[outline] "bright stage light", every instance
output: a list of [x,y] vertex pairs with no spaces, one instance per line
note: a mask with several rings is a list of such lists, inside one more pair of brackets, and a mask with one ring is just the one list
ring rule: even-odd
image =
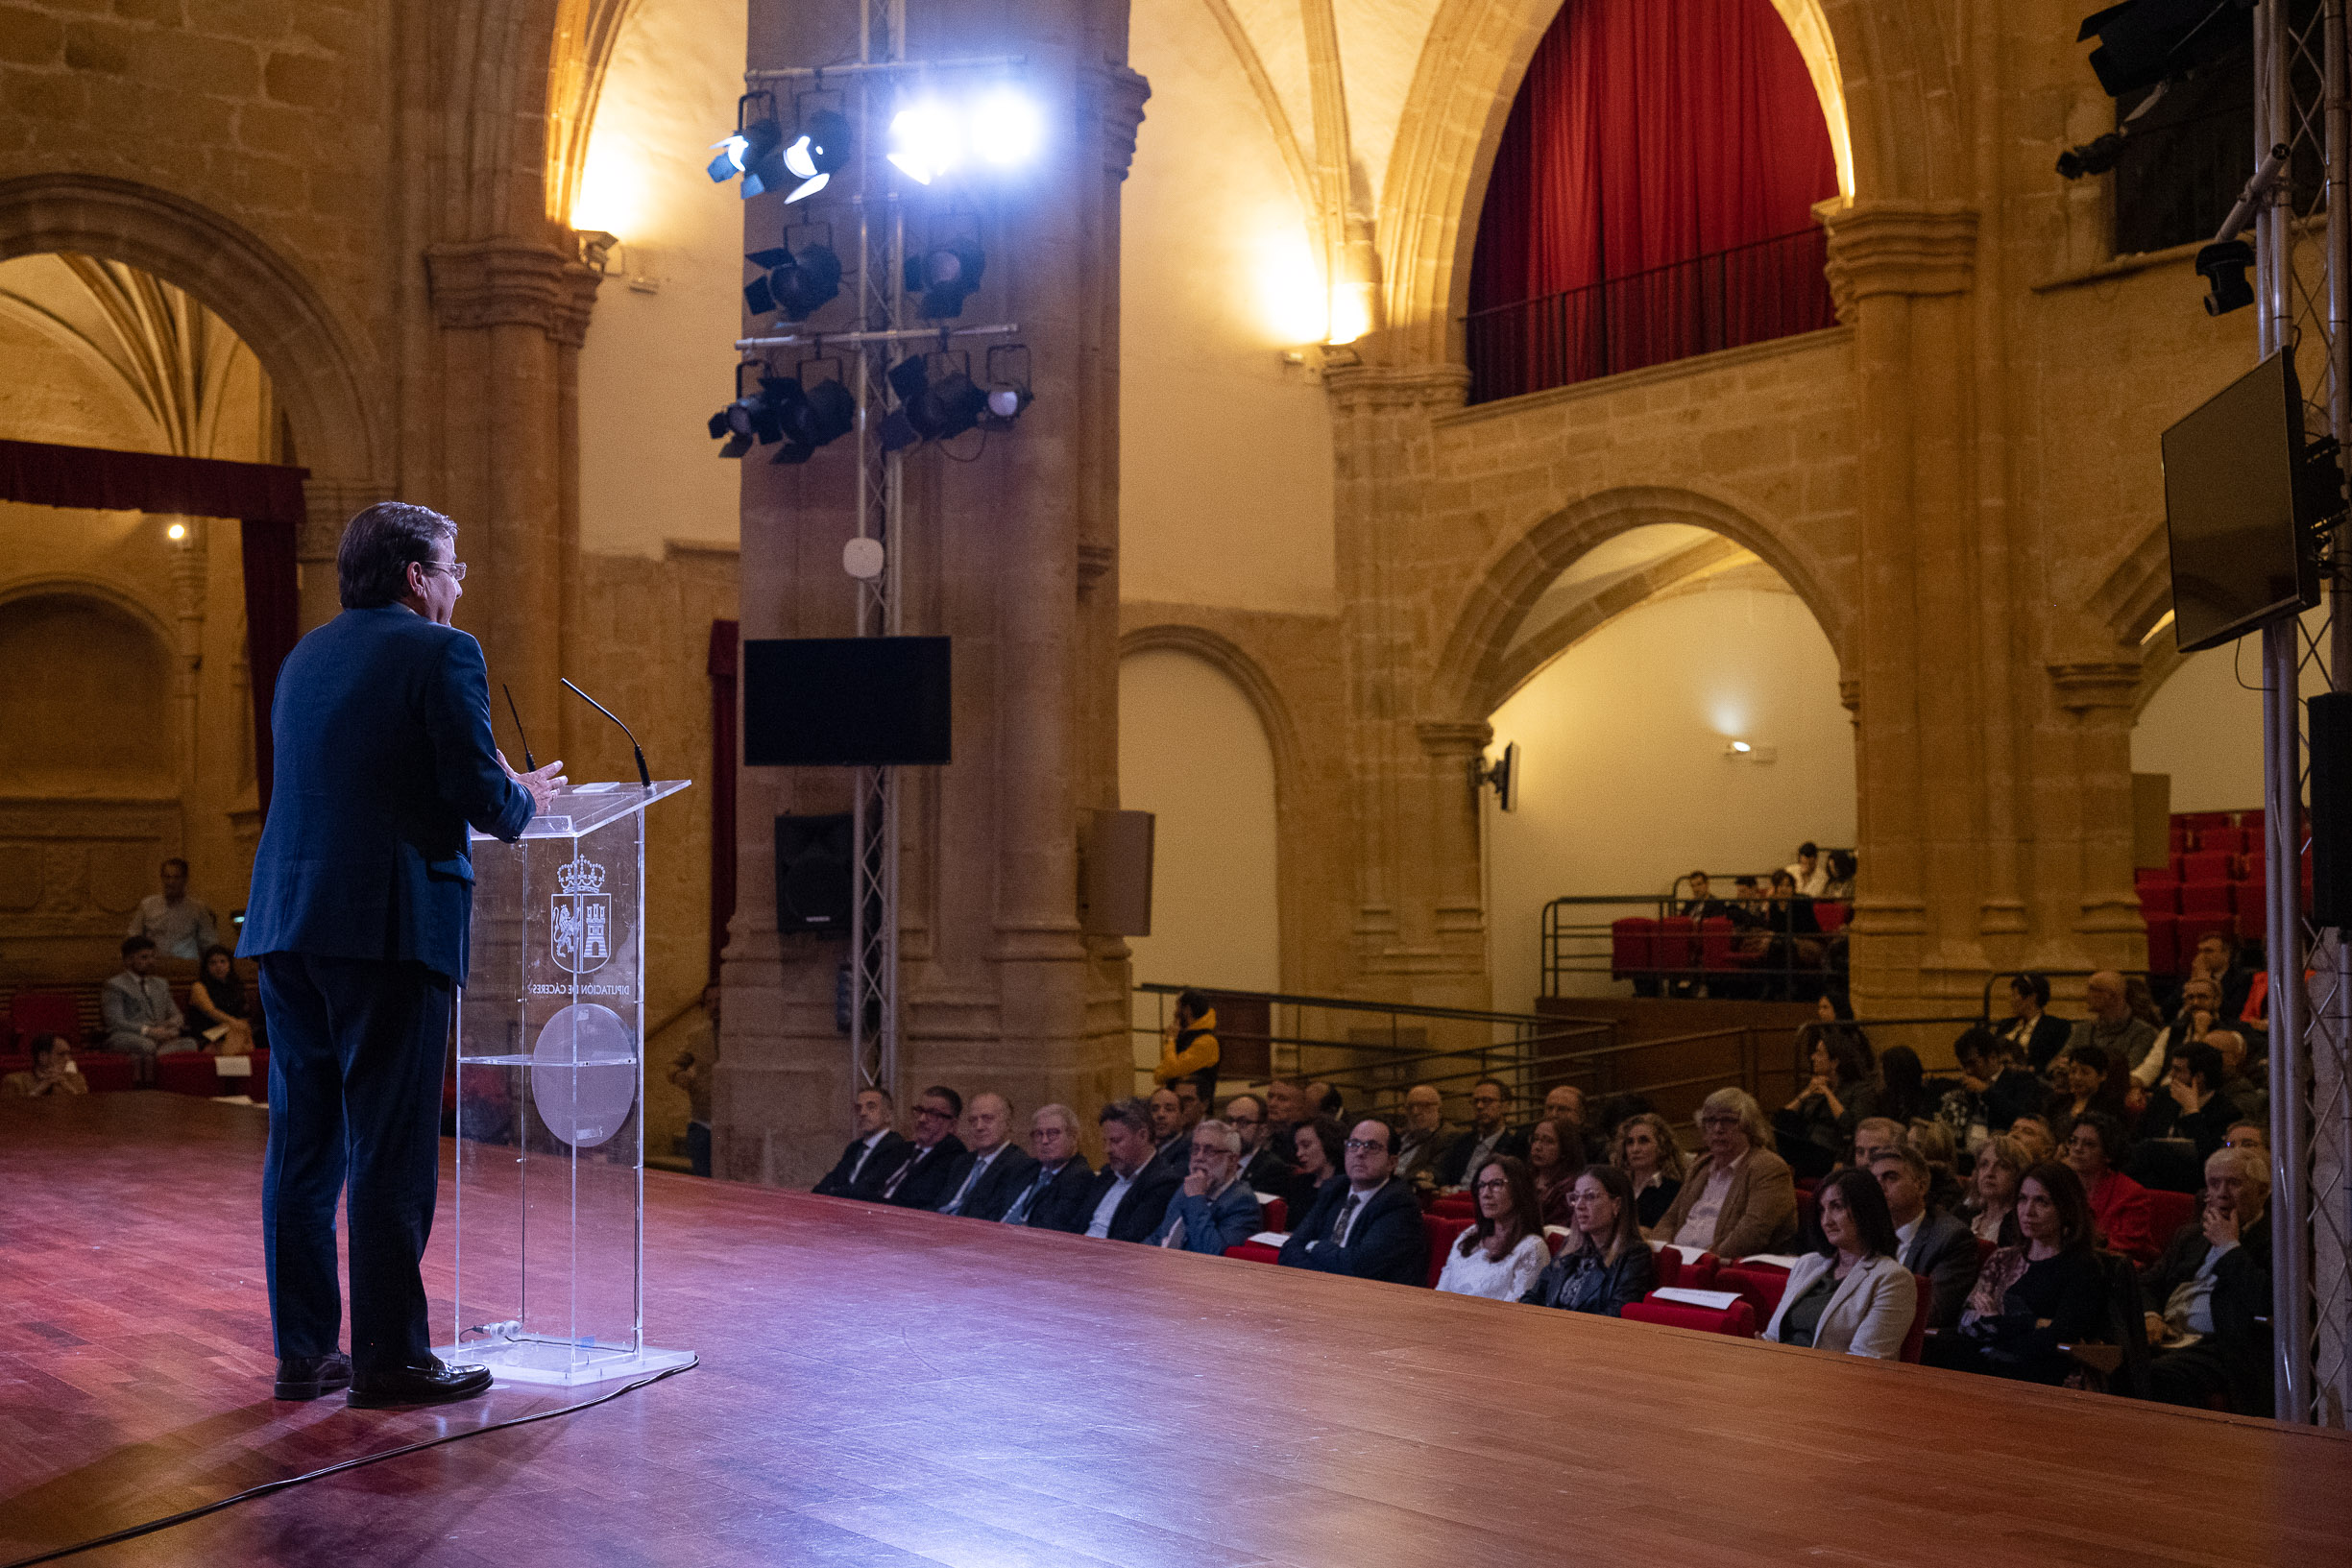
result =
[[817,110],[803,122],[800,134],[783,150],[783,161],[788,171],[801,181],[786,198],[788,205],[823,191],[833,175],[847,163],[851,136],[848,121],[833,110]]
[[979,157],[1003,168],[1025,162],[1034,156],[1042,138],[1042,120],[1034,104],[1009,89],[999,89],[984,97],[974,109],[971,118],[971,143]]
[[888,160],[909,178],[926,186],[961,160],[961,140],[952,116],[937,103],[922,102],[900,110],[891,121]]
[[187,530],[184,523],[176,521],[169,524],[166,530],[167,538],[175,542],[182,541],[186,538]]

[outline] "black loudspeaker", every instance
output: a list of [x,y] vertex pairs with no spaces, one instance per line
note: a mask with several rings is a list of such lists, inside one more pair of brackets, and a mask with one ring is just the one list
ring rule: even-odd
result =
[[2314,924],[2343,931],[2352,929],[2352,692],[2333,692],[2308,699],[2310,823],[2313,863],[2311,917]]
[[780,932],[809,931],[847,933],[851,925],[854,843],[853,817],[847,812],[817,815],[779,814],[774,823],[777,920]]

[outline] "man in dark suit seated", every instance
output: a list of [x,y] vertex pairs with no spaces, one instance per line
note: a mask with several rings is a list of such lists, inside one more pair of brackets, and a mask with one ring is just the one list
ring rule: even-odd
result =
[[1386,1122],[1369,1118],[1356,1124],[1346,1145],[1346,1180],[1327,1183],[1302,1220],[1296,1223],[1278,1257],[1281,1265],[1418,1286],[1428,1284],[1428,1249],[1419,1206],[1409,1184],[1395,1177],[1394,1136]]
[[2138,1140],[2181,1139],[2191,1141],[2200,1161],[2223,1146],[2229,1127],[2242,1119],[2242,1109],[2220,1089],[2227,1074],[2221,1051],[2200,1039],[2182,1042],[2170,1048],[2168,1077],[2148,1093],[2148,1103],[2133,1133]]
[[2274,1411],[2269,1317],[2272,1300],[2270,1233],[2267,1212],[2271,1173],[2266,1154],[2254,1148],[2223,1147],[2207,1159],[2202,1211],[2180,1228],[2156,1263],[2141,1278],[2146,1331],[2154,1354],[2149,1364],[2150,1398],[2163,1402],[2202,1409],[2214,1393],[2223,1394],[2236,1413],[2269,1417]]
[[1172,1196],[1181,1185],[1184,1176],[1164,1167],[1154,1158],[1152,1111],[1143,1100],[1131,1098],[1105,1104],[1099,1117],[1106,1162],[1094,1175],[1085,1201],[1085,1218],[1081,1228],[1085,1235],[1135,1242],[1145,1242],[1160,1224]]
[[1940,1331],[1954,1327],[1979,1274],[1978,1251],[1970,1225],[1952,1215],[1929,1208],[1928,1198],[1933,1176],[1925,1156],[1907,1144],[1881,1146],[1871,1155],[1868,1168],[1883,1189],[1899,1243],[1898,1258],[1904,1267],[1930,1280],[1932,1296],[1928,1323]]
[[[271,809],[254,866],[241,951],[259,959],[259,987],[272,1051],[261,1219],[280,1399],[306,1399],[349,1386],[354,1407],[436,1404],[473,1397],[491,1386],[487,1367],[446,1365],[435,1357],[420,1264],[435,1210],[442,1091],[453,1000],[467,980],[473,880],[468,828],[511,842],[563,785],[560,761],[522,776],[508,768],[492,740],[484,655],[473,638],[449,625],[466,567],[454,558],[455,523],[427,508],[389,501],[364,509],[345,528],[336,562],[342,613],[299,641],[279,671],[270,722],[275,745]],[[352,1351],[341,1354],[336,1215],[348,1175]]]
[[970,1100],[964,1122],[972,1139],[952,1171],[948,1197],[940,1203],[938,1212],[988,1220],[999,1219],[1012,1201],[1028,1185],[1037,1163],[1010,1141],[1013,1113],[1008,1101],[995,1093],[982,1093]]
[[868,1198],[878,1197],[883,1181],[904,1163],[910,1146],[892,1129],[894,1103],[886,1093],[874,1087],[861,1090],[855,1098],[853,1110],[856,1132],[836,1167],[812,1188],[815,1194]]
[[1471,1171],[1492,1154],[1509,1154],[1524,1159],[1528,1151],[1527,1136],[1508,1127],[1507,1119],[1513,1097],[1510,1087],[1497,1078],[1481,1078],[1473,1087],[1471,1098],[1472,1126],[1456,1140],[1438,1162],[1435,1174],[1440,1189],[1456,1192],[1465,1186]]
[[914,1135],[909,1154],[883,1179],[878,1196],[896,1206],[934,1210],[955,1192],[951,1184],[958,1159],[964,1153],[964,1146],[953,1130],[960,1119],[963,1099],[956,1090],[936,1084],[921,1093],[914,1115]]
[[1176,1173],[1180,1184],[1189,1170],[1191,1139],[1182,1098],[1172,1087],[1162,1086],[1154,1091],[1147,1101],[1155,1149],[1154,1158],[1158,1164]]
[[1082,1230],[1089,1213],[1086,1200],[1092,1185],[1092,1171],[1079,1147],[1079,1127],[1074,1112],[1062,1104],[1047,1104],[1032,1115],[1030,1150],[1035,1163],[1025,1185],[1011,1198],[1002,1216],[1002,1222],[1067,1232]]
[[1291,1150],[1278,1146],[1263,1098],[1248,1094],[1231,1097],[1225,1103],[1224,1119],[1242,1141],[1242,1181],[1255,1192],[1279,1194],[1294,1171]]

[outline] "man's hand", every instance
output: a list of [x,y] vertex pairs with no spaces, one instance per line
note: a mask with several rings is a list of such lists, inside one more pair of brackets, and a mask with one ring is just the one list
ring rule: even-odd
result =
[[2226,1211],[2217,1205],[2207,1204],[2203,1218],[2202,1229],[2209,1245],[2226,1247],[2240,1245],[2242,1239],[2242,1228],[2233,1210]]
[[1198,1171],[1188,1174],[1182,1186],[1182,1191],[1186,1195],[1202,1196],[1206,1194],[1208,1188],[1208,1180],[1205,1174]]
[[556,791],[568,784],[568,780],[560,771],[565,764],[559,760],[527,774],[516,772],[501,753],[497,752],[497,760],[509,779],[523,787],[533,798],[535,812],[546,812]]
[[141,1032],[151,1039],[160,1043],[168,1042],[179,1037],[180,1031],[176,1026],[166,1024],[158,1024],[145,1026]]
[[2169,1078],[2165,1085],[2183,1112],[2194,1113],[2199,1109],[2195,1088]]
[[2152,1346],[2160,1344],[2167,1333],[2167,1324],[2162,1316],[2152,1312],[2144,1314],[2146,1336],[2148,1343]]

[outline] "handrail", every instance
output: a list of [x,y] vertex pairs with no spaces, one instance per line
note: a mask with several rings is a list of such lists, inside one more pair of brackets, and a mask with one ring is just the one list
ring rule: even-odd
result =
[[[1308,996],[1203,985],[1136,982],[1130,989],[1153,995],[1174,996],[1195,990],[1206,996],[1227,996],[1280,1004],[1317,1007],[1345,1011],[1375,1012],[1469,1022],[1550,1024],[1559,1020],[1553,1015],[1539,1013],[1515,1013],[1443,1007],[1359,999]],[[1584,1020],[1593,1024],[1606,1024],[1604,1020]]]
[[1717,260],[1798,239],[1826,238],[1818,228],[1808,227],[1628,272],[1618,273],[1577,287],[1529,297],[1468,312],[1461,319],[1467,323],[1564,299],[1606,286],[1655,277],[1709,261]]

